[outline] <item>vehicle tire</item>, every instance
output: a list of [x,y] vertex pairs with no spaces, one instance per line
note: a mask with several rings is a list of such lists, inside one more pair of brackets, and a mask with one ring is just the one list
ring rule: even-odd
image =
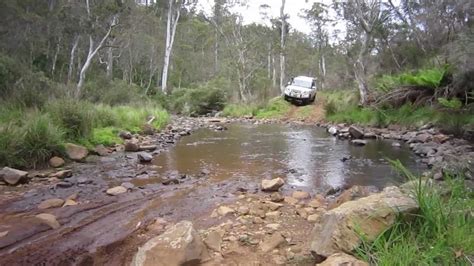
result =
[[314,103],[315,102],[316,94],[315,94],[310,101],[312,103]]
[[289,97],[286,95],[284,95],[284,99],[285,101],[289,101]]

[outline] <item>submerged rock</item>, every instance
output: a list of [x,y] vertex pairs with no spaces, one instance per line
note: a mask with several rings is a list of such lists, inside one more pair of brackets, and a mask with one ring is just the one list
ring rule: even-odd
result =
[[398,215],[415,212],[418,208],[417,202],[401,192],[399,188],[395,187],[387,187],[382,192],[370,196],[353,201],[346,202],[338,207],[323,214],[319,221],[315,226],[311,234],[311,251],[314,257],[319,261],[321,261],[333,254],[339,252],[351,253],[360,243],[360,234],[363,234],[368,241],[372,241],[382,232],[394,224]]
[[55,199],[48,199],[43,201],[38,205],[38,209],[42,209],[57,208],[63,206],[63,205],[65,201],[62,199],[57,198]]
[[56,216],[53,215],[48,213],[42,213],[35,216],[37,218],[43,223],[49,226],[53,229],[56,229],[60,227],[60,223],[57,221]]
[[150,154],[146,152],[141,152],[137,154],[138,160],[142,163],[148,163],[152,161],[153,160],[153,156]]
[[168,266],[191,265],[197,265],[205,261],[209,258],[208,252],[202,240],[193,227],[192,223],[188,221],[182,221],[173,226],[161,235],[158,236],[150,240],[141,247],[140,247],[131,264],[133,266]]
[[368,142],[365,140],[355,139],[357,140],[352,140],[351,143],[358,146],[365,146]]
[[109,189],[107,189],[106,193],[109,195],[114,196],[125,193],[127,192],[127,188],[126,188],[122,186],[117,186]]

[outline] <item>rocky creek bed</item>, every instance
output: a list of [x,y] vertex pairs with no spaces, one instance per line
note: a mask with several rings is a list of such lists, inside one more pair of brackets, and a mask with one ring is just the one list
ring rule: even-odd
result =
[[[282,180],[263,181],[256,190],[248,190],[245,181],[209,182],[207,169],[191,174],[173,172],[157,177],[154,182],[143,184],[136,180],[145,180],[156,175],[158,166],[147,163],[155,156],[166,151],[181,138],[200,128],[222,131],[232,122],[249,123],[282,123],[274,120],[230,119],[200,119],[177,118],[161,133],[141,136],[123,135],[127,142],[113,148],[97,147],[94,155],[86,157],[80,149],[75,151],[76,159],[85,162],[74,162],[58,168],[24,173],[3,171],[4,184],[0,186],[0,265],[30,265],[34,264],[61,265],[75,264],[80,265],[102,264],[111,265],[169,265],[187,263],[202,263],[208,265],[260,265],[287,264],[310,265],[328,258],[326,262],[356,259],[345,255],[357,242],[357,238],[333,224],[352,224],[355,218],[360,219],[376,209],[396,209],[409,212],[416,208],[411,199],[394,186],[379,192],[372,187],[355,186],[346,190],[334,189],[325,193],[310,193],[290,187]],[[431,176],[438,180],[442,178],[441,172],[454,167],[465,172],[467,178],[472,178],[474,152],[471,143],[442,134],[431,126],[414,131],[401,128],[376,129],[324,124],[330,133],[343,139],[353,139],[355,145],[365,145],[365,139],[376,138],[393,139],[400,143],[407,142],[424,163],[433,167]],[[392,211],[382,215],[385,219],[363,220],[377,230],[369,230],[370,235],[374,236],[392,223],[397,213]],[[338,243],[320,242],[314,240],[338,238]],[[15,186],[6,186],[9,182],[22,184]],[[356,207],[361,205],[370,207],[362,210]],[[181,243],[178,251],[173,243]]]

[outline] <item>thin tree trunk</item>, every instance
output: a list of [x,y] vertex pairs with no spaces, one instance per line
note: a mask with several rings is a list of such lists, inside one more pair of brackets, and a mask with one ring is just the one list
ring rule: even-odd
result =
[[81,69],[79,76],[79,81],[76,87],[75,97],[78,98],[80,97],[85,80],[86,76],[86,73],[90,66],[93,59],[97,53],[103,46],[105,42],[108,38],[116,22],[116,17],[115,15],[110,26],[107,32],[94,50],[94,43],[93,39],[91,35],[89,35],[89,50],[88,55],[84,64]]
[[166,45],[165,51],[163,68],[162,77],[162,90],[165,95],[168,91],[167,84],[169,67],[172,50],[177,26],[180,15],[180,1],[176,7],[176,13],[174,16],[173,7],[173,0],[169,0],[169,6],[167,22]]
[[366,105],[368,96],[368,87],[366,78],[365,59],[366,55],[368,51],[368,47],[370,38],[369,34],[365,32],[363,36],[363,39],[362,46],[359,52],[358,57],[354,65],[354,73],[358,84],[360,96],[360,104],[362,105]]
[[108,80],[112,80],[113,78],[113,66],[114,60],[113,55],[113,51],[112,47],[108,47],[107,50],[107,55],[106,72],[106,77]]
[[78,34],[77,36],[75,36],[71,50],[70,55],[69,65],[68,69],[67,84],[69,84],[70,83],[72,79],[72,75],[74,70],[74,60],[76,51],[79,43],[80,37]]
[[273,53],[271,57],[272,63],[272,86],[273,88],[277,88],[277,73],[275,61],[275,56]]
[[272,64],[271,59],[272,61],[271,56],[271,44],[268,44],[268,48],[267,61],[267,78],[270,79],[271,79],[271,62]]
[[280,10],[281,28],[281,32],[280,49],[281,47],[280,56],[280,87],[281,93],[283,93],[285,88],[284,84],[285,78],[285,45],[286,25],[286,21],[284,12],[285,4],[285,0],[282,0],[282,4]]
[[54,75],[56,68],[57,61],[60,50],[60,49],[62,38],[60,37],[56,46],[56,50],[54,55],[53,58],[52,66],[51,71],[51,77],[54,78]]

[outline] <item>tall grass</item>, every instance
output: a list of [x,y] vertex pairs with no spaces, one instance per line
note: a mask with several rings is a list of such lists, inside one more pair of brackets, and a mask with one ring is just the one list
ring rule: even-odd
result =
[[287,114],[291,107],[291,104],[287,102],[281,97],[277,97],[275,98],[270,100],[267,105],[260,109],[256,112],[256,117],[262,119],[277,118],[281,118],[286,114]]
[[363,241],[363,244],[356,250],[359,256],[373,265],[472,265],[472,257],[474,253],[474,220],[472,216],[472,211],[474,207],[474,194],[464,183],[464,177],[459,174],[445,174],[446,182],[440,186],[436,186],[431,183],[414,176],[397,161],[393,166],[412,181],[411,192],[415,197],[420,209],[418,214],[413,217],[399,217],[397,223],[382,234],[373,242]]

